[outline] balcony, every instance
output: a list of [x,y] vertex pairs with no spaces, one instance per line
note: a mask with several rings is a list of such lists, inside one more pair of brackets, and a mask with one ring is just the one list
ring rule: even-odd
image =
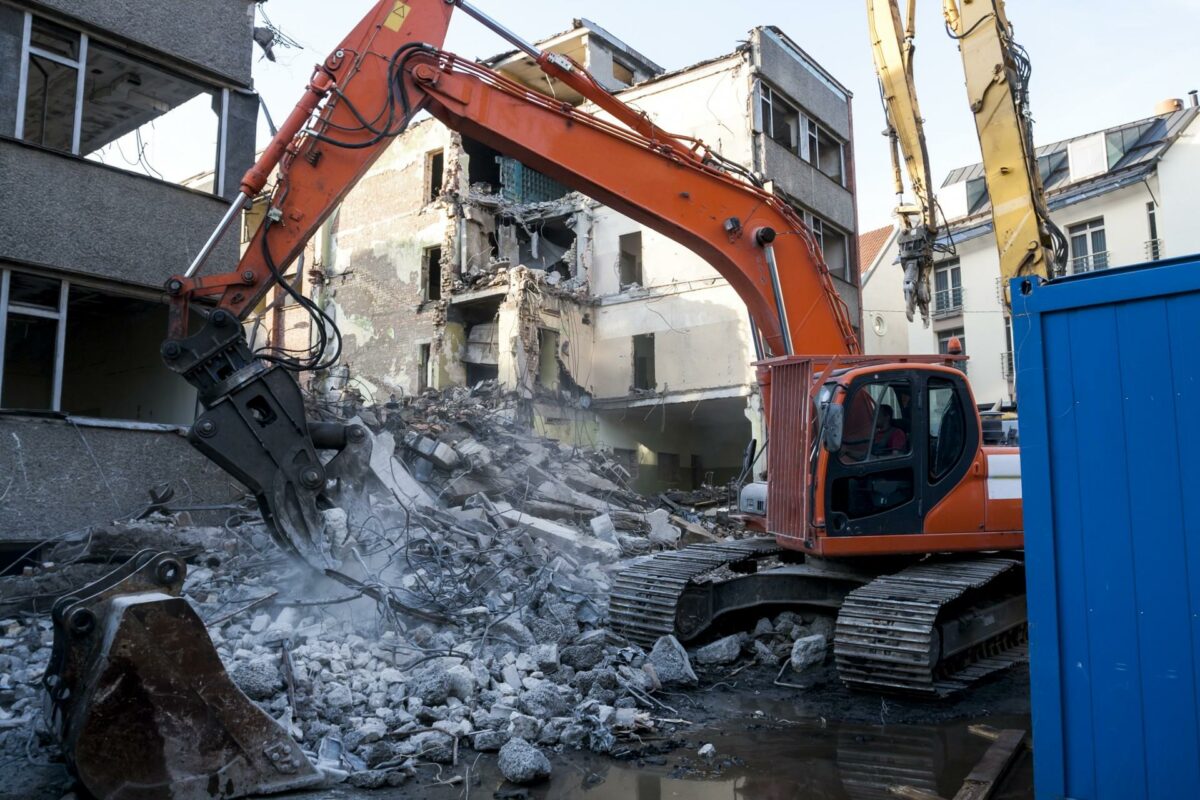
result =
[[1096,271],[1106,269],[1110,266],[1109,251],[1104,251],[1095,253],[1085,254],[1071,258],[1071,274],[1078,274]]
[[933,303],[933,318],[943,318],[961,314],[963,308],[964,290],[960,286],[934,292]]
[[1145,241],[1145,261],[1156,261],[1163,257],[1164,245],[1162,238],[1156,238]]

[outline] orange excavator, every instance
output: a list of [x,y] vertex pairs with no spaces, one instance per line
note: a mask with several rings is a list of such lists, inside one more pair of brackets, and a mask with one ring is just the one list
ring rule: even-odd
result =
[[[281,265],[293,263],[317,228],[415,115],[422,112],[689,247],[726,278],[749,309],[758,351],[757,374],[768,413],[768,486],[749,486],[742,502],[768,536],[659,554],[629,564],[615,579],[609,604],[612,629],[642,644],[672,633],[686,641],[700,636],[723,615],[759,606],[803,605],[838,613],[834,646],[840,676],[851,686],[941,696],[1024,656],[1025,633],[1020,489],[1016,450],[983,446],[980,420],[958,356],[865,356],[815,240],[794,210],[747,171],[697,140],[669,133],[601,87],[582,67],[560,54],[540,51],[463,0],[380,0],[323,63],[317,65],[303,97],[242,183],[239,196],[189,270],[169,280],[170,330],[161,352],[167,365],[196,387],[203,409],[191,431],[192,444],[252,490],[279,546],[321,569],[335,561],[324,530],[327,510],[348,507],[369,455],[369,440],[361,428],[307,421],[295,371],[324,367],[337,358],[336,335],[315,326],[322,339],[309,359],[249,349],[241,322],[277,282],[319,317],[323,312],[282,280]],[[93,668],[122,648],[129,615],[178,594],[181,563],[149,555],[55,606],[56,654],[47,678],[55,721],[65,739],[91,743],[89,764],[73,764],[122,787],[131,773],[94,745],[119,733],[104,720],[129,718],[100,704],[106,681],[137,683],[128,671],[98,676]],[[265,733],[246,741],[245,702],[214,679],[207,720],[212,758],[191,770],[200,777],[227,773],[223,754],[253,750],[277,782],[247,778],[218,796],[301,785],[308,778],[294,749]],[[485,24],[611,117],[603,120],[440,49],[456,8]],[[213,246],[273,177],[267,215],[233,272],[199,274]],[[131,579],[152,596],[146,607],[133,606],[122,593]],[[170,663],[158,666],[151,689],[171,694]],[[155,775],[179,784],[178,765],[160,764]]]

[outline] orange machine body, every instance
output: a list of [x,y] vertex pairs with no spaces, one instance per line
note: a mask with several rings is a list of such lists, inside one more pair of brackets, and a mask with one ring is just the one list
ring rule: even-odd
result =
[[[765,528],[783,547],[825,557],[879,556],[947,552],[1017,550],[1023,547],[1018,449],[983,446],[980,418],[961,367],[961,356],[902,356],[774,358],[760,366],[769,370],[773,388],[769,435],[768,507]],[[897,422],[907,428],[904,451],[881,453],[857,452],[848,438],[836,453],[824,442],[827,406],[841,406],[844,429],[861,428],[860,410],[874,404],[868,398],[906,390],[908,406],[896,410]],[[874,491],[877,483],[887,485],[884,493]],[[876,436],[873,416],[868,435]]]

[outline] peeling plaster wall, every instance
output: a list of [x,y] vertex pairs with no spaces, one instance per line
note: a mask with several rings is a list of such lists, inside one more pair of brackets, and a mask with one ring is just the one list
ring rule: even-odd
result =
[[[602,298],[596,312],[595,344],[590,388],[599,399],[629,395],[633,377],[631,336],[650,333],[655,335],[655,376],[659,391],[690,391],[740,386],[753,382],[753,349],[744,302],[708,263],[682,245],[602,205],[595,210],[593,256],[589,282],[594,294]],[[649,114],[651,118],[671,131],[701,138],[728,157],[750,164],[753,140],[747,113],[729,113],[729,109],[749,109],[752,88],[746,57],[739,53],[688,72],[621,92],[622,99]],[[641,231],[643,288],[619,292],[619,236]],[[602,436],[612,426],[602,427]]]
[[[331,258],[326,268],[328,309],[342,330],[344,346],[342,364],[349,368],[352,380],[368,401],[385,402],[391,393],[401,396],[418,392],[420,376],[420,344],[431,343],[432,356],[442,365],[443,350],[438,325],[444,316],[444,301],[425,301],[422,279],[425,248],[442,247],[443,298],[451,272],[446,263],[452,250],[454,225],[446,201],[427,202],[427,155],[436,150],[446,150],[444,186],[449,187],[454,179],[451,132],[429,119],[410,129],[391,146],[344,200],[332,229]],[[433,373],[443,374],[444,365]]]
[[[629,395],[633,372],[631,336],[650,333],[655,335],[655,375],[660,391],[688,391],[745,385],[753,382],[753,349],[745,305],[733,289],[704,260],[679,244],[605,207],[596,209],[594,233],[596,245],[592,274],[593,291],[604,296],[596,310],[595,344],[590,388],[599,399]],[[622,234],[642,230],[642,268],[645,287],[617,292],[618,241]]]

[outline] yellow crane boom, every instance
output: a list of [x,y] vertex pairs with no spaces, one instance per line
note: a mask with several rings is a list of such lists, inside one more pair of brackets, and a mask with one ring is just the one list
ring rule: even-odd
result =
[[[959,44],[969,101],[975,120],[991,207],[1003,285],[1012,277],[1027,275],[1050,277],[1066,260],[1066,239],[1050,220],[1033,142],[1028,87],[1031,70],[1027,54],[1015,41],[1001,0],[942,0],[947,32]],[[931,179],[927,147],[913,76],[916,0],[907,0],[903,18],[897,0],[867,0],[869,34],[887,122],[898,202],[896,213],[901,227],[900,258],[905,273],[904,290],[909,320],[918,307],[928,326],[930,297],[929,280],[939,237],[943,232]],[[914,203],[905,203],[901,162],[911,184]]]

